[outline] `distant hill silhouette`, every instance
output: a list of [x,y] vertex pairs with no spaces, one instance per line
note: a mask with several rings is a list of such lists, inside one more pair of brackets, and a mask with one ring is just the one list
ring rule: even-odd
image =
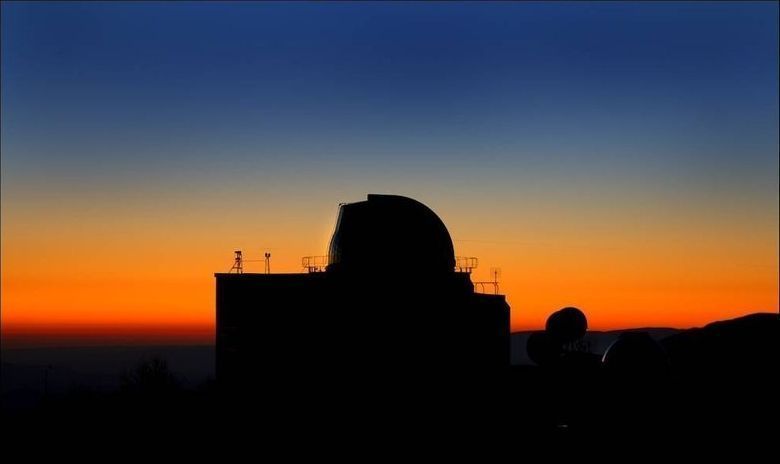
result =
[[667,337],[660,342],[669,355],[674,369],[679,372],[694,372],[704,370],[729,370],[752,371],[758,374],[776,370],[780,356],[778,338],[780,334],[780,314],[766,313],[757,313],[738,318],[711,323],[701,328],[689,329]]

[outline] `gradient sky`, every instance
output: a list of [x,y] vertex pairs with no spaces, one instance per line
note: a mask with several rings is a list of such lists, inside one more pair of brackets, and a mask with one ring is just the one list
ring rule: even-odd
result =
[[687,327],[758,311],[778,311],[778,3],[340,3],[2,3],[2,320],[4,333],[119,330],[124,333],[208,333],[214,318],[214,272],[228,271],[235,248],[252,260],[271,250],[273,271],[300,271],[300,256],[324,254],[340,202],[364,200],[366,193],[397,193],[417,198],[432,207],[448,225],[459,255],[480,257],[476,280],[488,279],[488,267],[502,267],[502,287],[512,306],[513,329],[539,328],[551,312],[569,304],[584,309],[594,329],[649,325]]

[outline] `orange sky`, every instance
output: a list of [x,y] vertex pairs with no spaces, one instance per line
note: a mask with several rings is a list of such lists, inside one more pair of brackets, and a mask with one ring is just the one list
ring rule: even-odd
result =
[[[228,210],[218,207],[219,199],[184,203],[170,196],[112,207],[110,199],[62,198],[59,209],[33,202],[23,209],[4,204],[2,255],[2,324],[6,340],[36,334],[50,342],[70,338],[103,338],[108,341],[209,342],[214,318],[214,273],[229,269],[234,248],[244,249],[246,259],[260,258],[263,250],[271,249],[273,272],[300,272],[300,256],[324,253],[340,199],[292,198],[286,211],[240,204]],[[700,210],[697,216],[651,206],[632,216],[616,203],[573,210],[566,202],[546,201],[546,207],[520,211],[511,203],[492,205],[493,211],[512,207],[516,215],[490,213],[475,202],[435,198],[426,201],[441,215],[454,237],[457,255],[481,258],[473,280],[488,280],[488,269],[494,265],[502,269],[501,287],[512,307],[513,330],[539,328],[551,312],[570,304],[585,310],[593,329],[650,326],[688,327],[759,311],[778,311],[777,218],[754,211]],[[247,271],[262,272],[262,263],[246,263]],[[269,211],[261,217],[245,211]]]

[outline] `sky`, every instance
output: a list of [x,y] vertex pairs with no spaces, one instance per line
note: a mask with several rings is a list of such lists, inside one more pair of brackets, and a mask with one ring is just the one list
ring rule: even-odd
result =
[[[118,334],[129,339],[206,340],[213,335],[215,273],[229,270],[235,248],[251,260],[271,251],[273,272],[301,272],[300,257],[325,254],[340,202],[363,201],[368,192],[410,195],[431,207],[448,226],[458,255],[480,258],[473,280],[488,280],[490,267],[501,267],[500,287],[511,305],[513,330],[541,328],[550,313],[567,305],[582,308],[594,329],[652,326],[689,327],[760,311],[778,311],[778,6],[777,2],[458,3],[123,3],[2,3],[1,278],[2,331],[6,337]],[[262,262],[251,262],[246,270],[262,272]]]

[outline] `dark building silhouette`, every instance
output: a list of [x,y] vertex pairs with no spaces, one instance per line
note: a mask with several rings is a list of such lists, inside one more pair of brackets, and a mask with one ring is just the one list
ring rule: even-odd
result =
[[371,194],[366,201],[341,205],[336,228],[330,243],[326,266],[323,261],[304,263],[313,272],[293,274],[216,273],[217,336],[216,341],[217,379],[220,387],[229,391],[284,384],[308,375],[338,383],[359,378],[361,382],[412,379],[416,382],[468,375],[475,372],[486,374],[506,371],[509,365],[509,307],[503,295],[475,293],[468,269],[457,270],[452,241],[444,224],[434,212],[420,202],[400,196]]

